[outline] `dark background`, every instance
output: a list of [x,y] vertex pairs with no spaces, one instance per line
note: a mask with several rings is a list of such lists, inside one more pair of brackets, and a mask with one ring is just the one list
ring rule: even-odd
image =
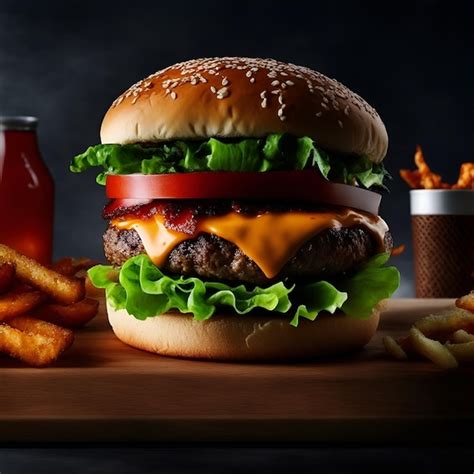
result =
[[[226,55],[270,57],[308,66],[338,79],[360,94],[379,111],[388,129],[390,144],[386,164],[394,177],[390,193],[384,197],[382,214],[391,226],[396,244],[410,242],[408,190],[398,177],[398,168],[411,167],[416,144],[422,144],[430,164],[450,180],[455,180],[460,162],[473,159],[471,148],[474,100],[473,31],[469,3],[428,0],[413,2],[284,1],[215,1],[197,0],[132,2],[48,1],[0,0],[0,114],[32,114],[40,118],[39,138],[44,158],[54,176],[57,191],[55,241],[56,256],[77,255],[102,256],[101,235],[104,225],[99,215],[105,201],[103,188],[95,184],[93,172],[82,176],[68,173],[68,164],[71,157],[98,142],[101,119],[112,101],[131,84],[154,71],[178,61],[199,57]],[[367,466],[375,458],[384,472],[400,471],[409,466],[420,466],[423,472],[442,472],[452,467],[452,459],[472,461],[465,453],[448,452],[442,460],[431,450],[410,454],[387,448],[382,450],[356,449],[338,453],[325,449],[287,453],[278,449],[257,452],[229,451],[146,452],[126,453],[122,450],[92,454],[82,451],[69,455],[65,452],[9,450],[0,452],[0,470],[6,474],[13,472],[57,472],[53,469],[37,470],[47,460],[61,472],[103,472],[108,461],[114,472],[138,472],[146,468],[163,472],[186,472],[213,467],[216,472],[241,472],[242,465],[249,472],[279,472],[278,467],[288,472],[315,472],[319,466],[326,473],[330,465],[340,472],[372,472]],[[412,295],[411,247],[397,260],[403,276],[399,297]]]
[[[94,171],[85,176],[68,173],[69,159],[90,145],[98,143],[101,120],[110,103],[124,90],[139,79],[174,62],[197,57],[228,55],[271,57],[308,66],[338,79],[360,94],[379,111],[388,129],[390,144],[386,164],[394,177],[390,194],[384,197],[382,215],[391,226],[396,244],[410,242],[408,190],[398,177],[398,168],[412,166],[415,144],[422,144],[431,166],[454,181],[460,163],[471,158],[472,111],[474,106],[473,34],[468,3],[427,0],[415,2],[370,2],[324,1],[301,2],[253,1],[233,2],[194,0],[151,2],[124,2],[56,1],[42,2],[1,0],[0,5],[0,114],[32,114],[40,118],[39,136],[43,155],[54,176],[57,187],[55,242],[55,255],[85,255],[102,258],[101,235],[104,225],[100,216],[105,190],[94,183]],[[399,297],[412,294],[411,247],[397,262],[403,277]]]

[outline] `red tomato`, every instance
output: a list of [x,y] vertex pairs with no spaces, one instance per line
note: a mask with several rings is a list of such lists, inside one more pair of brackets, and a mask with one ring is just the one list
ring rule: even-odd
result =
[[381,198],[377,193],[353,186],[329,182],[317,172],[313,170],[299,171],[245,172],[202,172],[147,175],[138,174],[124,175],[108,175],[106,185],[107,198],[116,199],[150,200],[155,199],[233,199],[275,201],[280,200],[320,203],[353,208],[377,215]]

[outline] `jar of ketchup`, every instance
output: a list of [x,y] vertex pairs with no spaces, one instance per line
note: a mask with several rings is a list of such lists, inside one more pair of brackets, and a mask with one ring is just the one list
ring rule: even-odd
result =
[[44,264],[51,263],[52,253],[53,221],[54,203],[54,185],[53,180],[45,164],[42,160],[38,146],[36,131],[38,123],[37,118],[22,116],[0,116],[0,243],[5,244],[30,257]]

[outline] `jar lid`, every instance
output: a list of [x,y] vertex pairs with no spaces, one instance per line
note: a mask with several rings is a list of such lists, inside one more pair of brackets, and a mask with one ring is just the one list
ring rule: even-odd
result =
[[32,131],[36,130],[38,123],[38,118],[31,116],[0,116],[0,131]]
[[411,215],[474,215],[474,190],[410,190],[410,199]]

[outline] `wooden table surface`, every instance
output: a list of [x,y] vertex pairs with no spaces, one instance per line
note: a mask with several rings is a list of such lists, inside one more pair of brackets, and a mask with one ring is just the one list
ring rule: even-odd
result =
[[130,348],[116,339],[108,326],[103,311],[90,327],[78,332],[75,344],[56,367],[45,369],[28,368],[6,358],[0,358],[0,442],[92,441],[274,441],[290,442],[313,441],[353,443],[372,442],[453,441],[474,419],[474,371],[469,368],[443,372],[427,362],[399,362],[387,358],[383,351],[381,339],[384,334],[398,335],[420,316],[447,306],[451,300],[399,300],[391,300],[383,315],[379,332],[365,349],[353,355],[311,363],[271,364],[218,363],[175,359],[156,356]]

